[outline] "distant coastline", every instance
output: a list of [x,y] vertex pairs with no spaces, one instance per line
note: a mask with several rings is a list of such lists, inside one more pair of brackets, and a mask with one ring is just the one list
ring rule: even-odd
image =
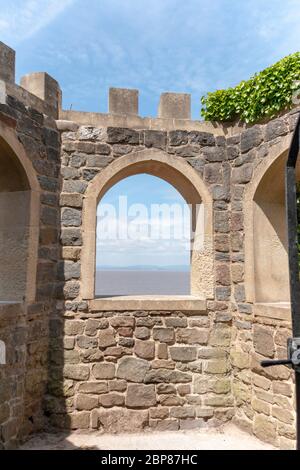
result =
[[165,266],[143,265],[121,266],[103,266],[99,265],[101,266],[97,266],[97,271],[143,271],[143,272],[147,271],[151,271],[178,272],[189,272],[190,270],[190,266],[184,265],[171,265]]
[[131,295],[188,295],[190,292],[190,270],[184,270],[174,270],[174,266],[163,269],[155,267],[151,267],[151,269],[134,269],[133,266],[124,268],[97,268],[96,275],[96,296],[102,297],[105,296]]

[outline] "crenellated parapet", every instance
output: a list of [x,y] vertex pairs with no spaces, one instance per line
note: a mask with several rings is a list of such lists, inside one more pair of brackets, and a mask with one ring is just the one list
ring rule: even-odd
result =
[[42,72],[29,74],[21,78],[20,85],[15,83],[15,51],[0,41],[0,104],[6,104],[7,96],[13,96],[27,106],[33,107],[40,112],[55,119],[59,117],[59,111],[61,107],[61,100],[62,96],[60,87],[57,81],[52,77],[46,73]]
[[57,120],[74,122],[78,125],[85,125],[99,127],[124,127],[138,129],[166,131],[180,129],[190,131],[194,130],[210,132],[216,135],[232,135],[245,126],[201,121],[191,119],[191,95],[186,93],[165,92],[161,94],[157,107],[157,117],[144,117],[139,115],[139,91],[135,89],[115,88],[110,88],[108,95],[108,109],[106,113],[76,111],[76,110],[62,110],[62,94],[59,83],[52,77],[44,72],[29,73],[22,77],[19,85],[15,83],[15,51],[0,41],[0,104],[6,104],[7,96],[13,96],[27,106],[31,107],[48,116]]

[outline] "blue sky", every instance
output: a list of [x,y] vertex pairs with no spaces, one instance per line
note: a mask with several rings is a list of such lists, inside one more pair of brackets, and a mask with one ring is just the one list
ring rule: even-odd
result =
[[159,178],[150,175],[143,174],[129,177],[113,186],[103,197],[98,207],[97,232],[97,266],[115,266],[119,267],[136,266],[183,266],[188,267],[190,263],[190,213],[189,208],[185,201],[175,188]]
[[64,108],[106,112],[107,108],[107,91],[110,86],[136,88],[140,89],[140,114],[155,116],[160,93],[165,91],[192,92],[193,117],[198,119],[200,114],[200,97],[206,92],[232,85],[273,63],[282,57],[299,49],[300,41],[300,15],[299,0],[191,0],[98,0],[0,0],[0,39],[17,50],[17,77],[32,71],[47,71],[59,81],[63,90]]

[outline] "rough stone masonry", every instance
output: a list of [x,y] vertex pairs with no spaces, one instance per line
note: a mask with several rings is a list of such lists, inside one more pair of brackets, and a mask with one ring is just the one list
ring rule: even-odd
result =
[[[281,190],[264,178],[277,162],[284,161],[299,110],[295,109],[274,120],[250,127],[197,122],[190,119],[190,95],[166,93],[161,96],[158,118],[138,117],[138,91],[112,89],[108,114],[62,111],[60,86],[46,74],[27,75],[18,87],[14,82],[14,53],[0,42],[0,126],[1,156],[9,167],[13,153],[30,181],[37,181],[38,205],[28,209],[40,213],[34,230],[29,230],[28,279],[24,301],[0,303],[0,339],[6,343],[6,365],[0,365],[0,448],[12,448],[31,433],[51,427],[120,433],[125,431],[190,429],[207,426],[215,427],[230,420],[261,439],[284,449],[295,447],[295,423],[293,372],[284,366],[263,370],[260,365],[261,358],[284,358],[287,338],[291,335],[290,312],[286,297],[275,303],[265,302],[259,273],[280,243],[274,238],[274,249],[266,243],[262,254],[260,243],[263,225],[254,225],[272,207],[275,212],[280,204]],[[151,303],[137,300],[132,303],[104,304],[83,294],[83,252],[90,253],[90,248],[83,244],[90,225],[84,211],[86,196],[92,187],[125,158],[136,160],[150,150],[165,161],[184,162],[207,191],[212,202],[212,252],[208,252],[212,267],[213,292],[194,304],[194,298],[171,300],[171,309],[157,299]],[[37,230],[36,246],[29,240]],[[271,228],[276,238],[276,223],[274,219]],[[279,228],[279,239],[284,240],[284,232]],[[250,204],[253,209],[253,217],[248,217]]]

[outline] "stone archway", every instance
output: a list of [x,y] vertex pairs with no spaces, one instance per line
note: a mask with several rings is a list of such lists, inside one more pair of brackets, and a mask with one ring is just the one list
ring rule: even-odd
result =
[[160,177],[175,187],[188,203],[199,209],[193,215],[193,224],[195,228],[197,243],[197,249],[192,252],[191,287],[191,293],[201,295],[206,298],[211,298],[213,294],[213,237],[212,214],[212,198],[207,188],[198,174],[190,165],[179,157],[173,157],[160,150],[152,149],[135,152],[119,158],[113,162],[104,170],[96,176],[89,186],[84,197],[83,214],[83,241],[82,264],[82,299],[93,299],[94,295],[96,244],[96,218],[97,204],[106,192],[119,181],[129,176],[144,173]]
[[244,204],[245,224],[245,283],[247,300],[254,303],[285,303],[289,301],[288,266],[286,233],[285,188],[285,165],[291,138],[287,136],[271,149],[268,155],[258,167],[254,176],[246,191]]
[[0,123],[0,193],[1,197],[0,212],[2,232],[0,277],[1,281],[0,302],[19,302],[24,301],[29,302],[34,301],[36,290],[36,275],[38,251],[39,203],[40,188],[32,165],[22,146],[16,136],[14,130]]

